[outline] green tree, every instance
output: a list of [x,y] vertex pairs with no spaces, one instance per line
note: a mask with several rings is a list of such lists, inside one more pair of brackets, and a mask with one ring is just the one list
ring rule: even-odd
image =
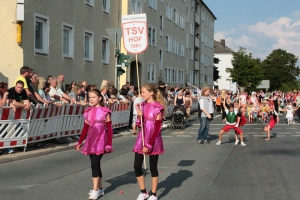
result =
[[264,70],[264,79],[266,80],[270,80],[270,91],[280,89],[287,90],[291,91],[297,87],[297,76],[299,76],[300,72],[300,70],[298,66],[296,66],[298,59],[295,55],[287,52],[287,51],[280,49],[275,49],[277,50],[273,50],[271,54],[267,56],[267,57],[262,63],[262,67]]
[[226,68],[226,72],[230,73],[230,78],[231,78],[233,82],[237,82],[238,86],[246,88],[249,91],[255,90],[258,85],[260,84],[263,79],[263,71],[261,67],[261,62],[259,59],[255,59],[253,58],[251,53],[247,54],[245,48],[241,48],[236,52],[232,52],[233,56],[232,61],[233,68]]

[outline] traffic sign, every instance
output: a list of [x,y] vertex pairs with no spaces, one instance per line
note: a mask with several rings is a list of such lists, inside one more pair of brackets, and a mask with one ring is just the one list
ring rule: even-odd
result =
[[122,27],[123,39],[124,47],[128,53],[137,54],[144,52],[147,49],[148,45],[148,27],[147,23],[146,14],[138,14],[134,15],[130,15],[122,16]]

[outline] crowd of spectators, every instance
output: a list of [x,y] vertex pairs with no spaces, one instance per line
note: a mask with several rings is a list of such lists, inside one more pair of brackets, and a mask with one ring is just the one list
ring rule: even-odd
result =
[[[49,75],[46,77],[40,77],[39,74],[29,67],[25,66],[20,68],[20,75],[15,79],[14,84],[10,89],[7,83],[3,82],[0,82],[0,109],[4,106],[10,106],[15,111],[16,107],[21,107],[27,110],[35,107],[48,106],[60,106],[63,104],[78,104],[86,106],[88,105],[89,99],[88,92],[92,89],[99,88],[106,104],[123,103],[134,102],[139,93],[137,86],[132,85],[128,82],[118,90],[114,85],[112,81],[103,80],[101,85],[99,86],[93,84],[89,84],[84,80],[79,82],[73,81],[69,84],[65,84],[65,78],[64,74],[59,74],[56,76]],[[196,97],[196,93],[187,87],[183,88],[176,86],[172,87],[162,82],[160,84],[156,84],[156,86],[162,93],[166,101],[175,100],[171,103],[175,105],[185,105],[187,112],[191,106],[191,99]],[[14,149],[2,150],[2,153],[12,153]],[[71,141],[78,138],[76,137],[67,137],[66,140]],[[6,134],[0,133],[0,137],[4,138]],[[34,145],[43,146],[43,143],[34,144]],[[132,111],[132,115],[135,107],[133,103]],[[178,101],[183,98],[183,101]]]

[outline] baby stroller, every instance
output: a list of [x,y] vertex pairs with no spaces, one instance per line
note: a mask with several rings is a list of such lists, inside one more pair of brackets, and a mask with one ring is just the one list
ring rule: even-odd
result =
[[185,121],[184,119],[185,115],[185,107],[181,105],[179,106],[175,106],[173,110],[173,113],[171,125],[171,129],[173,129],[177,127],[181,127],[179,128],[183,129],[185,128],[184,120]]

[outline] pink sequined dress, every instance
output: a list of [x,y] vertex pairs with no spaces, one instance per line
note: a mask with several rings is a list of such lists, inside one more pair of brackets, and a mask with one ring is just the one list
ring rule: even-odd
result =
[[86,155],[97,154],[95,155],[106,154],[105,149],[107,145],[108,135],[105,123],[107,114],[111,113],[111,112],[108,108],[104,107],[90,107],[85,110],[83,115],[84,115],[85,120],[89,123],[89,127],[84,145],[82,149],[82,153]]
[[[160,103],[156,102],[152,102],[150,103],[142,103],[143,121],[144,121],[143,125],[144,131],[145,146],[152,146],[152,145],[149,144],[149,141],[153,134],[155,129],[155,124],[156,118],[160,112],[163,116],[164,108]],[[162,136],[161,131],[161,127],[159,132],[156,138],[151,152],[147,153],[147,155],[157,155],[162,154],[166,151],[164,151]],[[132,151],[140,154],[143,154],[142,150],[143,146],[142,139],[142,132],[141,129],[137,137],[135,145]]]

